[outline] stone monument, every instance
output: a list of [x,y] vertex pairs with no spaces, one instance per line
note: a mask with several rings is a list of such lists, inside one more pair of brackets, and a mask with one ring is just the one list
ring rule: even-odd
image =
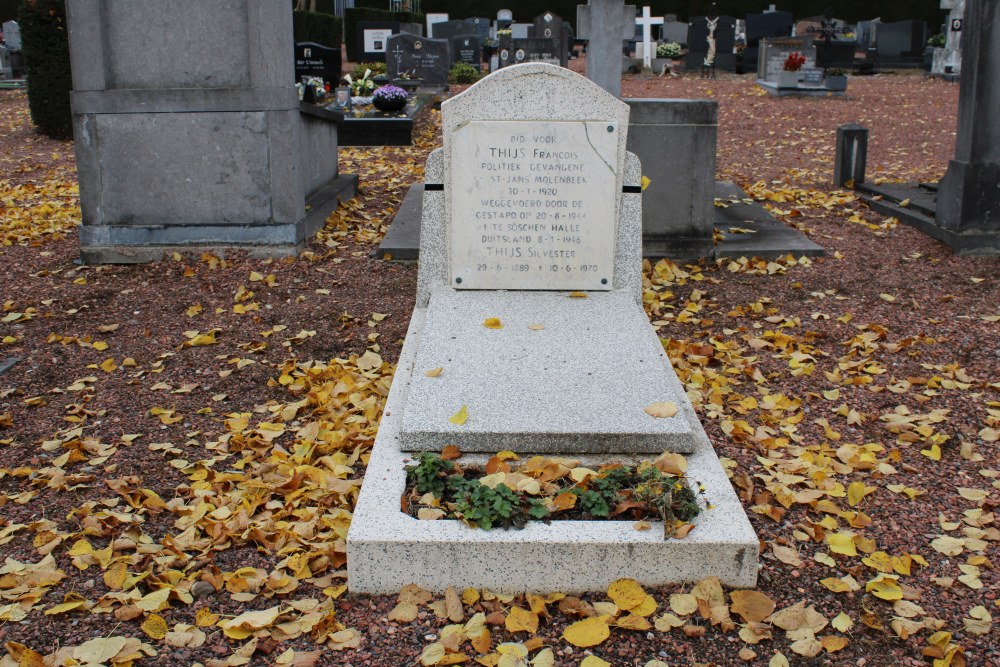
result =
[[[756,582],[758,545],[756,536],[642,306],[640,163],[626,150],[630,107],[583,77],[553,64],[524,64],[501,69],[442,104],[443,145],[427,161],[416,304],[347,540],[350,589],[357,593],[391,593],[410,582],[431,590],[472,587],[505,592],[594,591],[626,576],[650,587],[717,576],[727,585],[750,588]],[[473,529],[453,520],[422,521],[400,511],[407,461],[416,451],[440,451],[447,443],[469,452],[515,451],[579,457],[599,462],[671,451],[686,455],[689,479],[704,484],[713,507],[696,517],[694,530],[683,539],[665,538],[663,528],[638,532],[631,521],[535,521],[519,531]],[[675,402],[679,411],[665,420],[652,417],[644,408],[661,401]],[[449,418],[464,404],[468,418],[459,423]],[[483,326],[492,317],[500,326]]]
[[622,41],[630,38],[634,35],[635,23],[635,5],[624,5],[622,0],[589,0],[587,5],[577,5],[577,37],[588,40],[587,50],[586,77],[615,97],[621,97],[621,83]]
[[964,21],[965,0],[941,0],[941,8],[949,12],[944,28],[945,29],[946,43],[944,47],[936,48],[933,55],[932,74],[956,77],[961,73],[961,38]]
[[281,255],[295,253],[307,237],[319,229],[339,200],[353,196],[358,178],[337,175],[337,125],[321,113],[303,113],[294,84],[292,6],[264,0],[137,2],[130,0],[68,0],[67,9],[74,89],[72,96],[75,141],[83,223],[79,233],[83,262],[139,262],[159,259],[169,250],[208,246],[246,248],[262,254]]

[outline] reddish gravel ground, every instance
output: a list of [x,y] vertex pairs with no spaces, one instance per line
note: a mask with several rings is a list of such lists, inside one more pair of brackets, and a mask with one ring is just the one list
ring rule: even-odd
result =
[[[387,620],[397,598],[343,594],[342,525],[304,547],[278,553],[279,513],[301,511],[288,521],[308,522],[308,506],[336,524],[352,506],[378,414],[354,405],[356,419],[340,423],[350,443],[327,451],[354,489],[332,499],[300,501],[312,480],[304,473],[272,482],[304,437],[293,430],[334,415],[309,364],[341,359],[338,382],[356,382],[358,396],[377,396],[400,350],[413,302],[417,267],[368,258],[410,183],[421,180],[423,159],[440,140],[435,111],[421,117],[415,147],[343,150],[343,171],[361,176],[361,193],[354,205],[341,208],[298,258],[273,261],[196,253],[142,266],[79,266],[72,146],[33,135],[23,93],[0,90],[0,359],[20,358],[0,379],[0,549],[5,557],[35,564],[50,552],[65,577],[48,587],[9,568],[0,573],[0,639],[11,653],[0,665],[17,665],[18,643],[44,654],[100,636],[136,637],[158,652],[137,665],[289,664],[278,656],[293,647],[304,664],[384,667],[413,664],[450,622],[424,604],[413,622]],[[719,623],[697,613],[684,619],[696,632],[612,629],[610,639],[586,651],[559,637],[576,616],[553,603],[531,644],[553,648],[556,666],[578,665],[591,653],[614,665],[783,665],[833,665],[974,665],[1000,665],[1000,631],[975,609],[996,620],[1000,532],[993,516],[1000,499],[1000,259],[958,258],[937,242],[876,213],[830,185],[836,125],[854,120],[870,128],[870,177],[912,181],[940,178],[953,151],[958,87],[911,74],[852,77],[847,98],[777,99],[763,94],[748,77],[722,75],[716,80],[628,76],[622,86],[625,97],[713,98],[719,101],[718,177],[735,181],[826,249],[824,259],[648,265],[647,307],[762,540],[759,590],[781,609],[803,601],[828,621],[846,613],[852,628],[823,627],[815,636],[846,638],[844,648],[817,652],[770,621],[755,628],[774,637],[748,645],[742,617]],[[201,645],[180,646],[139,627],[151,610],[107,601],[131,587],[143,595],[160,588],[197,593],[192,601],[177,593],[157,611],[170,629],[194,622],[198,608],[226,617],[305,600],[325,600],[356,646],[337,650],[303,635],[283,642],[268,625],[246,661],[233,656],[245,644],[208,625]],[[269,502],[258,505],[251,494],[227,507],[251,512],[250,522],[235,530],[221,514],[197,523],[213,539],[205,549],[159,549],[175,542],[196,507],[199,482],[218,496],[251,486]],[[242,567],[287,576],[286,555],[302,550],[323,554],[289,591],[274,578],[236,599],[221,585]],[[464,619],[484,611],[494,642],[527,642],[532,635],[503,627],[511,601],[482,599],[464,607]],[[122,586],[107,578],[111,561],[77,567],[82,538],[150,579]],[[660,607],[649,621],[670,610],[670,596],[690,586],[650,591]],[[88,603],[61,613],[44,613],[74,595]],[[831,536],[846,534],[854,555],[839,552]],[[297,400],[313,401],[286,420],[282,410]],[[279,422],[279,436],[266,439],[260,422]]]

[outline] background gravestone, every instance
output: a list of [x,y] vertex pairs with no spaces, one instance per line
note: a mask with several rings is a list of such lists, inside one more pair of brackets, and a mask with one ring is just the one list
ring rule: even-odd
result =
[[207,246],[258,247],[266,254],[291,254],[321,226],[339,198],[353,196],[357,177],[337,177],[337,125],[302,112],[294,84],[292,13],[290,5],[260,0],[142,2],[131,0],[67,0],[67,16],[73,80],[72,107],[82,220],[80,243],[83,262],[131,262],[157,260],[170,248]]
[[744,59],[745,67],[751,66],[757,62],[759,43],[762,38],[771,39],[777,37],[782,37],[791,35],[793,27],[793,17],[790,12],[777,11],[757,14],[747,14],[746,19],[746,29],[745,33],[746,45],[744,52]]
[[477,34],[477,26],[470,21],[466,20],[448,20],[450,21],[441,22],[434,24],[434,39],[450,39],[455,36],[470,35]]
[[[735,43],[735,33],[736,19],[730,16],[719,16],[714,35],[716,45],[715,68],[732,71],[735,67],[735,57],[733,51]],[[709,31],[706,16],[693,17],[689,23],[688,38],[689,51],[685,61],[685,67],[692,70],[696,71],[701,67],[708,52],[708,37]]]
[[936,48],[932,65],[932,73],[940,75],[944,74],[956,76],[961,72],[961,37],[964,20],[965,0],[941,0],[941,8],[950,11],[944,26],[944,33],[946,37],[946,43],[944,47]]
[[665,22],[661,30],[662,38],[668,42],[675,42],[681,44],[688,44],[688,32],[689,28],[688,23],[675,20],[671,21],[665,18]]
[[388,43],[387,62],[388,74],[396,79],[406,72],[422,80],[425,84],[434,85],[446,84],[450,68],[451,56],[450,46],[447,40],[439,39],[430,39],[406,33],[390,36]]
[[559,64],[564,67],[568,66],[569,36],[565,23],[562,18],[551,12],[546,12],[534,18],[533,23],[532,38],[537,39],[552,39],[555,43],[555,52],[559,54]]
[[384,62],[386,58],[386,52],[388,39],[391,35],[405,32],[417,35],[421,35],[423,27],[419,24],[394,21],[361,21],[356,24],[356,53],[353,59],[358,62]]
[[558,49],[558,41],[544,38],[513,39],[513,64],[519,64],[531,62],[537,62],[560,65],[560,59]]
[[813,44],[811,36],[775,38],[771,40],[764,39],[760,40],[760,50],[758,58],[758,79],[777,83],[781,73],[784,69],[784,64],[788,56],[792,53],[798,52],[806,58],[802,68],[811,68],[815,66],[816,58],[816,48]]
[[484,17],[471,17],[464,20],[473,26],[473,32],[470,34],[475,34],[482,40],[488,38],[490,34],[491,23],[489,19]]
[[320,77],[332,87],[336,87],[340,81],[342,65],[342,56],[340,47],[332,48],[310,42],[296,43],[295,52],[295,77],[298,82],[302,76]]
[[482,56],[482,49],[481,40],[478,35],[459,35],[451,38],[451,47],[452,61],[455,63],[464,63],[479,69],[481,64]]
[[887,66],[922,63],[927,31],[926,23],[922,21],[901,21],[892,23],[884,23],[878,26],[876,38],[879,65]]
[[4,36],[4,40],[9,51],[22,51],[22,44],[19,26],[16,21],[7,21],[2,24],[2,29]]

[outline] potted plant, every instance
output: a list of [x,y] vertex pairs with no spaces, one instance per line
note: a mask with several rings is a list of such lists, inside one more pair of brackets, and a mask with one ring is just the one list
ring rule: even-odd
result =
[[393,85],[386,85],[376,90],[372,97],[372,104],[379,110],[384,112],[399,111],[403,109],[407,103],[408,95],[405,90]]
[[847,76],[844,70],[839,68],[831,68],[826,71],[826,86],[828,90],[835,91],[845,91],[848,83]]
[[362,78],[354,78],[349,74],[344,76],[343,80],[351,89],[351,94],[353,103],[362,105],[370,103],[371,99],[370,96],[374,91],[376,87],[375,83],[371,77],[371,70],[366,69]]
[[799,78],[799,73],[806,60],[805,56],[796,51],[791,53],[787,56],[783,66],[783,70],[779,74],[779,87],[788,88],[793,88],[798,86]]

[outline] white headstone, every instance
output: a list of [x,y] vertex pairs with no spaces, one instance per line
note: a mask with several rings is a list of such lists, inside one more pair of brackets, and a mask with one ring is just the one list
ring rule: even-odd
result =
[[447,22],[449,19],[449,13],[426,13],[426,28],[428,37],[433,38],[433,25],[436,23]]
[[8,21],[3,23],[2,28],[6,45],[9,50],[14,51],[22,51],[22,41],[18,23],[15,21]]

